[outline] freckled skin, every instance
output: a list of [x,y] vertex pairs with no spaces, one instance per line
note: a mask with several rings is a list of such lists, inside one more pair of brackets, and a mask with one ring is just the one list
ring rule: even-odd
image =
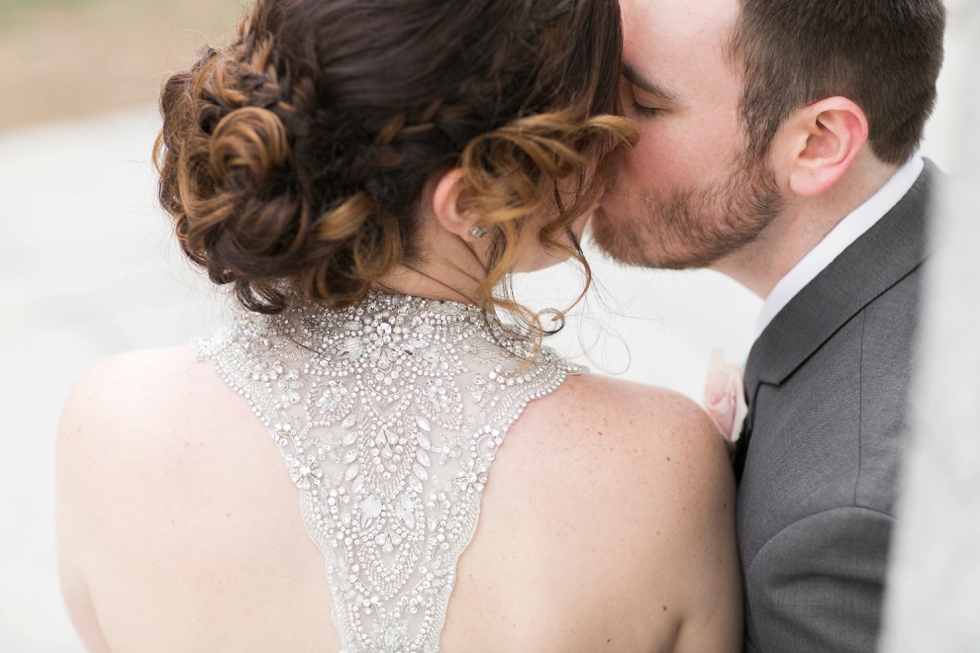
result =
[[[78,384],[64,411],[58,445],[58,535],[62,583],[71,615],[91,652],[192,653],[339,650],[339,639],[328,617],[334,607],[323,571],[323,556],[304,531],[295,488],[282,468],[281,454],[240,397],[186,349],[132,353],[103,363]],[[707,417],[693,403],[673,393],[591,375],[570,378],[555,393],[531,403],[506,438],[491,469],[475,537],[462,557],[441,643],[445,653],[640,651],[736,653],[741,643],[741,596],[734,538],[733,483],[725,449]]]

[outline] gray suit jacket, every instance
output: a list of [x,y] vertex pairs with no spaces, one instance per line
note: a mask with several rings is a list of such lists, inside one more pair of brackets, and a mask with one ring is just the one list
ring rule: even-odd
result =
[[901,202],[830,264],[775,317],[752,347],[746,370],[746,392],[749,402],[745,442],[736,458],[736,474],[740,476],[736,524],[746,591],[746,653],[867,652],[875,651],[903,440],[905,410],[910,373],[931,190],[939,171],[928,161],[922,175]]

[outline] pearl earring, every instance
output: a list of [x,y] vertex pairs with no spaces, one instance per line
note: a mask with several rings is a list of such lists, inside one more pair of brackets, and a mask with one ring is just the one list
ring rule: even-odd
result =
[[475,226],[470,229],[469,233],[477,239],[481,239],[486,236],[488,232],[485,228],[482,228]]

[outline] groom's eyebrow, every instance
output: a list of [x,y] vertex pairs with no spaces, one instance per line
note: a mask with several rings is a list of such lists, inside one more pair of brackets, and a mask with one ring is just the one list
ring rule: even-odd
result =
[[652,82],[644,77],[638,70],[629,64],[624,63],[622,67],[622,74],[625,79],[644,92],[667,101],[675,101],[678,99],[677,95]]

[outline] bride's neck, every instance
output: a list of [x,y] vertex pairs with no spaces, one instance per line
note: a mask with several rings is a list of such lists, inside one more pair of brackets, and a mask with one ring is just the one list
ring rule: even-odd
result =
[[414,262],[401,264],[377,283],[378,288],[390,292],[394,292],[431,299],[473,304],[478,304],[478,286],[487,273],[485,267],[469,244],[456,236],[440,230],[442,233],[426,234],[433,237],[424,239],[424,248]]

